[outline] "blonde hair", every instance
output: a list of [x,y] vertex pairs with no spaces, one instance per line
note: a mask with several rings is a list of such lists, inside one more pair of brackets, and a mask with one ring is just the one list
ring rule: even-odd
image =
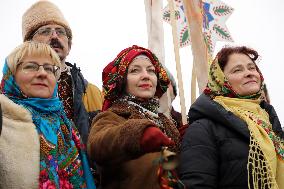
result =
[[12,73],[15,74],[17,66],[26,56],[40,56],[47,57],[51,58],[52,62],[55,65],[61,67],[61,62],[59,57],[55,51],[47,44],[30,41],[26,41],[17,47],[8,55],[7,59],[7,63]]

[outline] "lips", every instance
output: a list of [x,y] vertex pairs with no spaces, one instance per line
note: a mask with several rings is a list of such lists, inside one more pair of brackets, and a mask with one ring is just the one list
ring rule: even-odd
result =
[[250,80],[250,81],[245,82],[245,84],[253,83],[257,83],[258,82],[254,80]]
[[31,85],[36,86],[48,87],[49,86],[43,83],[35,83]]
[[50,45],[52,48],[63,49],[63,47],[61,43],[57,40],[56,39],[52,39],[50,43]]
[[143,84],[139,85],[139,87],[144,89],[148,89],[152,87],[152,85],[148,84]]
[[56,45],[55,45],[50,46],[54,49],[62,49],[60,46]]

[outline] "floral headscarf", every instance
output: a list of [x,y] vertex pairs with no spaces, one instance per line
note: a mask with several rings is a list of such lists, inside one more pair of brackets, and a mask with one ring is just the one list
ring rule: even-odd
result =
[[94,180],[93,180],[87,158],[85,147],[80,138],[78,131],[68,119],[63,109],[63,105],[57,96],[57,85],[55,88],[52,97],[47,99],[45,98],[30,98],[25,96],[20,89],[8,64],[6,59],[3,70],[3,76],[0,89],[2,93],[15,103],[24,107],[31,113],[33,122],[35,125],[39,135],[40,147],[40,162],[38,162],[40,167],[39,180],[39,188],[95,188]]
[[127,73],[128,68],[130,64],[136,57],[140,55],[144,55],[148,57],[155,68],[156,73],[158,81],[155,96],[160,97],[167,89],[168,83],[169,85],[169,80],[167,74],[165,70],[160,63],[157,57],[149,50],[145,48],[137,46],[138,45],[133,45],[133,46],[125,49],[120,52],[115,59],[106,66],[103,70],[102,76],[103,86],[103,93],[105,98],[102,109],[103,111],[110,107],[112,102],[117,99],[121,97],[124,93],[123,91]]
[[218,62],[218,58],[217,56],[210,66],[209,71],[208,82],[206,88],[205,87],[204,93],[212,98],[216,96],[221,96],[234,98],[249,99],[255,99],[259,98],[262,93],[263,88],[264,84],[263,79],[264,81],[262,74],[256,64],[256,68],[260,75],[261,81],[261,89],[255,94],[253,94],[248,96],[244,96],[240,95],[235,92],[225,76]]

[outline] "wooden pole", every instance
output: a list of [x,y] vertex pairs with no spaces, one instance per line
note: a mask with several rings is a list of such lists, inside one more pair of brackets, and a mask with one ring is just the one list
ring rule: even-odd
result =
[[168,0],[169,4],[170,12],[170,21],[172,28],[172,32],[174,48],[175,58],[177,74],[178,84],[180,100],[181,111],[182,119],[182,123],[185,124],[187,123],[186,109],[185,104],[184,92],[183,85],[182,75],[180,62],[179,49],[177,34],[177,25],[175,17],[175,10],[173,0]]
[[[163,66],[165,66],[165,62],[164,43],[164,34],[162,13],[163,5],[163,1],[161,0],[144,0],[147,27],[148,39],[148,48],[156,55]],[[166,116],[170,116],[171,106],[172,103],[171,98],[170,92],[168,89],[166,93],[167,98],[166,101],[167,109],[163,108],[160,107],[160,111],[166,115]],[[163,100],[163,96],[162,99],[159,100]]]
[[[185,9],[185,13],[189,26],[190,30],[189,28],[191,39],[191,43],[193,58],[193,68],[196,75],[199,90],[199,94],[201,94],[205,88],[207,84],[208,78],[207,80],[208,72],[208,63],[207,50],[202,30],[202,22],[201,1],[199,0],[183,0],[183,2]],[[194,82],[196,81],[191,81]]]
[[162,12],[163,4],[162,0],[144,0],[145,9],[146,15],[147,28],[148,38],[148,47],[158,58],[162,65],[165,65],[165,60],[164,39],[164,34],[163,23]]
[[195,65],[193,61],[192,73],[191,82],[191,103],[192,105],[194,101],[195,103],[196,97],[196,80]]

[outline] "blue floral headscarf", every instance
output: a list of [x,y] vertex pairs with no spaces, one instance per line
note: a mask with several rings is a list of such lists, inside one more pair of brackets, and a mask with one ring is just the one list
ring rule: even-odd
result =
[[91,174],[86,155],[85,147],[82,143],[77,130],[68,119],[63,109],[63,105],[57,96],[57,84],[54,90],[52,97],[47,99],[43,98],[30,98],[25,96],[17,84],[6,60],[3,69],[3,77],[1,83],[1,89],[2,93],[15,103],[24,107],[31,112],[33,121],[39,134],[40,146],[40,173],[39,178],[40,188],[96,188]]

